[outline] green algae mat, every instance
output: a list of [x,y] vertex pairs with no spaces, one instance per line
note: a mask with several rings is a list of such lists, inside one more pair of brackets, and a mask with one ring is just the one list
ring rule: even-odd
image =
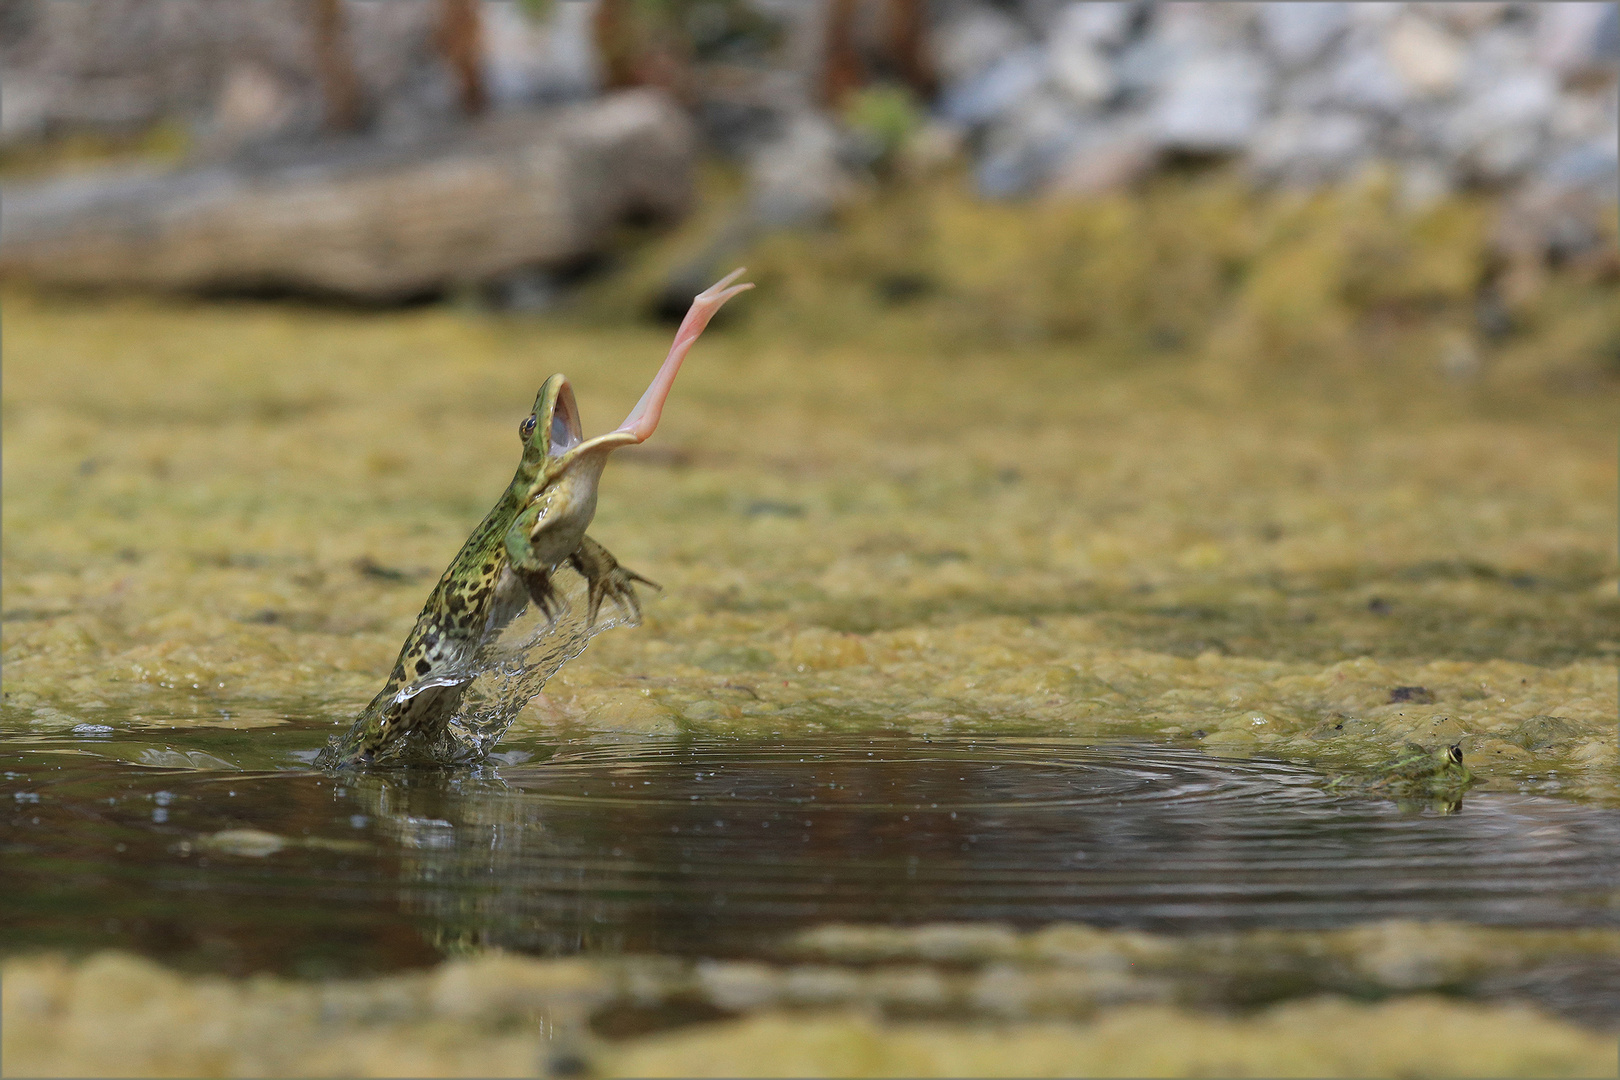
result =
[[[1402,215],[1376,189],[1269,202],[1193,179],[1128,199],[1028,209],[976,206],[942,190],[857,207],[840,232],[766,239],[748,257],[757,285],[698,343],[653,440],[614,456],[591,533],[664,590],[644,597],[644,625],[607,630],[546,685],[481,769],[324,775],[307,764],[377,691],[431,584],[507,481],[534,389],[556,370],[574,382],[588,436],[625,414],[668,346],[668,330],[625,319],[701,229],[661,242],[556,317],[6,293],[3,330],[5,864],[6,1058],[24,1071],[175,1073],[1198,1073],[1575,1075],[1612,1067],[1620,924],[1615,658],[1620,652],[1613,418],[1620,391],[1620,327],[1613,260],[1569,266],[1508,303],[1506,329],[1478,330],[1489,215],[1468,203]],[[1403,745],[1459,749],[1472,782],[1443,792],[1377,786]],[[231,1002],[205,1032],[197,1001]]]

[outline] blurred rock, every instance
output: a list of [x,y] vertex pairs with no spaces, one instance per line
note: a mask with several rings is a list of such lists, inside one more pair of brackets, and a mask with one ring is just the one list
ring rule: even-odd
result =
[[1513,72],[1476,96],[1453,114],[1445,131],[1445,142],[1466,172],[1479,183],[1497,184],[1526,174],[1543,150],[1543,141],[1557,104],[1557,89],[1552,75],[1544,70],[1528,68]]
[[[0,24],[0,141],[13,142],[71,130],[128,131],[168,119],[195,125],[206,153],[226,152],[240,143],[270,139],[310,140],[321,135],[327,116],[315,32],[314,5],[300,0],[7,0]],[[443,13],[439,0],[388,0],[387,4],[348,1],[339,6],[345,29],[340,51],[353,68],[365,117],[386,137],[405,142],[460,116],[453,78],[436,42]],[[594,94],[599,84],[588,3],[554,3],[545,19],[535,19],[518,0],[483,0],[480,7],[485,83],[497,107],[575,100]]]
[[1536,236],[1526,249],[1551,259],[1573,243],[1557,237],[1598,236],[1613,205],[1620,120],[1620,8],[1614,3],[1094,3],[1049,1],[941,0],[934,42],[944,86],[937,115],[966,133],[978,190],[992,197],[1094,193],[1129,186],[1177,154],[1234,156],[1259,183],[1305,186],[1342,182],[1381,162],[1391,170],[1401,206],[1417,211],[1463,188],[1584,193],[1556,215],[1521,213],[1517,232]]
[[1412,87],[1392,62],[1383,33],[1360,29],[1347,35],[1344,47],[1336,56],[1328,61],[1320,77],[1306,76],[1300,81],[1315,90],[1310,103],[1313,107],[1334,107],[1358,109],[1391,118],[1397,117],[1413,100]]
[[1264,179],[1297,186],[1312,186],[1346,178],[1374,154],[1374,131],[1371,122],[1355,113],[1335,111],[1314,113],[1290,112],[1273,117],[1256,136],[1249,160],[1251,168]]
[[1540,178],[1544,186],[1556,190],[1581,190],[1600,195],[1612,195],[1620,178],[1620,154],[1613,140],[1598,138],[1586,143],[1569,147],[1547,160],[1541,171]]
[[1247,53],[1228,53],[1198,57],[1172,73],[1151,118],[1153,133],[1164,147],[1193,152],[1234,152],[1244,149],[1261,127],[1270,80],[1269,73],[1259,59]]
[[1429,158],[1418,158],[1404,163],[1399,173],[1396,193],[1399,206],[1407,212],[1420,212],[1434,205],[1454,191],[1456,186],[1452,172],[1444,162]]
[[511,114],[406,148],[356,140],[261,168],[225,165],[167,175],[129,169],[4,190],[0,203],[0,273],[58,286],[147,288],[186,291],[289,291],[391,301],[503,278],[523,270],[568,265],[603,249],[613,228],[626,217],[671,216],[684,212],[693,192],[694,138],[690,124],[670,99],[653,91],[635,91],[543,114]]
[[[0,45],[0,139],[11,142],[82,129],[110,132],[137,130],[164,119],[181,119],[217,132],[222,112],[240,112],[245,94],[261,96],[264,85],[276,86],[278,121],[261,129],[280,138],[309,138],[320,134],[325,116],[311,5],[290,2],[218,3],[201,0],[8,0]],[[365,99],[402,111],[446,115],[453,104],[436,100],[432,76],[442,65],[431,43],[439,15],[436,0],[394,0],[386,4],[344,4],[352,63]],[[244,77],[259,81],[260,88],[245,89]]]
[[1053,83],[1082,106],[1095,107],[1107,102],[1115,94],[1117,83],[1111,61],[1097,45],[1077,34],[1056,34],[1049,43],[1047,61]]
[[1146,34],[1127,43],[1116,55],[1114,68],[1123,104],[1134,111],[1141,108],[1152,100],[1174,70],[1192,54],[1186,46],[1177,44],[1153,34]]
[[1045,191],[1057,197],[1092,195],[1128,189],[1149,175],[1159,164],[1161,153],[1156,141],[1144,131],[1133,127],[1123,126],[1094,134],[1071,149],[1053,168]]
[[1011,114],[1017,105],[1041,86],[1047,75],[1044,51],[1035,46],[1029,46],[1003,56],[978,74],[946,90],[939,107],[941,115],[950,122],[970,126],[983,124]]
[[1442,97],[1458,88],[1463,74],[1466,56],[1462,44],[1455,37],[1428,20],[1415,15],[1406,15],[1396,21],[1389,31],[1386,46],[1391,64],[1402,79],[1419,94]]
[[1553,2],[1539,4],[1535,58],[1566,82],[1594,78],[1602,81],[1612,81],[1620,58],[1620,4],[1584,2]]
[[1059,13],[1053,25],[1052,36],[1066,36],[1104,50],[1114,50],[1126,43],[1146,13],[1147,5],[1129,0],[1071,0]]
[[233,66],[227,75],[209,124],[203,128],[203,137],[216,153],[228,153],[239,145],[273,138],[285,131],[298,115],[297,90],[263,65],[250,61],[242,61]]
[[527,13],[523,4],[512,0],[484,0],[481,6],[486,80],[491,99],[500,106],[577,100],[594,95],[601,83],[591,26],[592,6],[578,3],[554,4],[549,18],[540,20]]
[[1474,382],[1483,371],[1483,360],[1479,347],[1470,335],[1460,332],[1453,332],[1443,340],[1440,351],[1439,366],[1443,375],[1453,382]]
[[1501,21],[1511,13],[1516,5],[1505,0],[1443,0],[1437,2],[1427,0],[1409,6],[1455,33],[1462,35],[1472,35]]
[[[1117,190],[1181,154],[1231,156],[1259,183],[1303,186],[1341,182],[1377,161],[1391,167],[1402,204],[1416,209],[1459,189],[1581,191],[1587,208],[1612,205],[1620,121],[1620,8],[1611,3],[1413,2],[1156,3],[1140,0],[927,0],[926,50],[939,84],[930,122],[940,151],[886,149],[884,164],[819,110],[828,7],[805,0],[746,0],[734,9],[717,2],[692,17],[693,51],[726,55],[695,66],[687,108],[705,128],[709,147],[748,160],[755,189],[747,216],[756,226],[824,221],[870,168],[930,171],[922,161],[966,155],[979,191],[997,198]],[[0,142],[80,129],[137,130],[161,118],[185,122],[201,160],[286,160],[279,148],[312,146],[321,138],[326,115],[308,5],[285,0],[212,4],[199,0],[12,0],[0,6]],[[440,0],[340,1],[372,140],[401,150],[448,138],[459,120],[455,82],[433,43]],[[491,101],[507,109],[587,97],[599,86],[590,4],[552,2],[538,21],[517,0],[481,0],[484,62]],[[884,4],[856,0],[858,37],[882,38]],[[753,12],[752,44],[739,53],[720,8]]]
[[1312,2],[1308,0],[1290,0],[1290,2],[1270,2],[1259,4],[1259,22],[1263,40],[1270,51],[1285,67],[1298,68],[1317,60],[1325,50],[1349,25],[1351,4],[1344,2]]
[[1027,28],[997,8],[974,4],[964,12],[937,25],[930,35],[931,59],[943,83],[952,86],[974,79],[1008,55],[1033,43],[1033,36]]
[[843,161],[843,135],[833,123],[820,113],[805,110],[790,118],[781,137],[757,149],[750,164],[753,214],[760,224],[773,227],[800,225],[822,221],[850,196],[855,181]]
[[1046,179],[1056,164],[1080,141],[1084,129],[1082,121],[1074,115],[1067,102],[1051,91],[1041,91],[1026,98],[1005,123],[998,125],[988,138],[975,175],[979,191],[989,198],[1007,198],[1031,193]]

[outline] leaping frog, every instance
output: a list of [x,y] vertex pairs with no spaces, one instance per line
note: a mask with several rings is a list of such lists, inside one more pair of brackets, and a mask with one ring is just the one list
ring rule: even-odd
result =
[[640,618],[634,583],[658,586],[626,568],[585,532],[596,509],[598,485],[611,451],[643,442],[654,432],[681,363],[714,314],[728,299],[753,285],[732,283],[745,271],[738,269],[695,298],[661,367],[628,417],[615,431],[585,441],[572,388],[564,374],[553,374],[540,388],[532,413],[518,427],[524,450],[515,476],[497,503],[470,536],[435,586],[402,648],[386,684],[356,722],[365,729],[359,741],[344,752],[329,746],[317,763],[324,766],[372,763],[379,753],[411,733],[428,734],[449,720],[472,677],[469,670],[476,651],[532,603],[550,620],[561,604],[551,574],[566,562],[581,574],[588,586],[587,626],[594,624],[604,599],[619,605],[633,618]]

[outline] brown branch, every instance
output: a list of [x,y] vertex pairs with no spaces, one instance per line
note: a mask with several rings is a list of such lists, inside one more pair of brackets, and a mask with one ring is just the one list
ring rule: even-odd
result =
[[859,0],[830,0],[823,62],[822,97],[825,104],[836,108],[848,94],[860,87],[866,79],[855,37],[855,19]]
[[470,117],[481,115],[489,106],[482,65],[481,19],[478,0],[441,0],[442,17],[436,37],[436,44],[450,66],[457,81],[463,113]]
[[346,20],[342,0],[313,0],[314,40],[318,72],[326,107],[326,127],[335,132],[350,132],[359,128],[362,118],[362,104],[360,86],[350,53]]
[[937,82],[926,48],[926,0],[889,0],[888,58],[898,76],[925,100],[932,97],[937,87]]

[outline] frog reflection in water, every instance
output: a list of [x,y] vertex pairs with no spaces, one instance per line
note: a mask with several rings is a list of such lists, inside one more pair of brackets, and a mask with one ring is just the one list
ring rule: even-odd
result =
[[1379,794],[1403,804],[1427,801],[1447,813],[1460,807],[1462,794],[1476,779],[1464,763],[1460,745],[1455,744],[1431,750],[1413,742],[1406,742],[1393,760],[1382,766],[1373,775],[1339,776],[1330,782],[1329,788],[1355,790]]
[[640,615],[633,583],[654,584],[621,566],[608,551],[585,533],[596,509],[598,485],[611,450],[642,442],[653,433],[682,361],[715,312],[731,297],[753,285],[731,283],[744,272],[739,269],[696,297],[659,372],[619,429],[584,441],[572,388],[564,375],[552,375],[539,390],[533,413],[519,425],[524,455],[506,492],[462,547],[430,595],[386,683],[361,716],[365,731],[357,745],[344,754],[330,748],[321,758],[321,765],[369,763],[410,734],[431,736],[449,720],[472,678],[471,664],[481,645],[496,636],[532,602],[551,621],[563,606],[551,577],[566,562],[581,574],[588,586],[587,627],[594,624],[603,600],[612,600],[634,618]]

